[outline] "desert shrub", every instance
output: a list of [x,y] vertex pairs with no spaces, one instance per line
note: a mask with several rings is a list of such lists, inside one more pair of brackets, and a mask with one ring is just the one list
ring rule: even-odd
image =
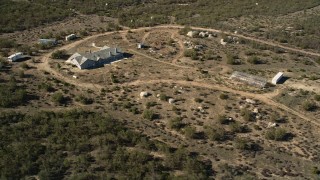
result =
[[237,65],[241,63],[240,62],[238,59],[238,56],[231,54],[227,54],[227,64],[233,65]]
[[249,141],[247,139],[241,138],[236,138],[236,140],[234,142],[235,147],[240,150],[248,150],[249,148],[249,144],[248,146]]
[[249,139],[243,138],[236,138],[234,142],[235,149],[236,148],[240,150],[253,151],[257,151],[261,150],[261,147],[257,144],[253,142],[252,143]]
[[255,117],[254,112],[253,114],[250,110],[246,109],[242,109],[241,112],[241,116],[242,116],[244,120],[249,122],[250,121],[255,121]]
[[185,124],[182,122],[182,118],[180,117],[176,117],[172,119],[168,122],[169,128],[177,130],[179,130],[184,127]]
[[161,93],[159,97],[161,101],[166,101],[170,98],[168,96],[162,93]]
[[245,133],[249,131],[248,127],[242,125],[238,122],[234,122],[230,124],[230,131],[234,133]]
[[66,59],[67,55],[67,51],[65,50],[56,50],[58,51],[55,51],[51,54],[51,58],[56,59]]
[[17,45],[16,44],[14,41],[7,39],[1,38],[0,41],[0,48],[12,48]]
[[313,167],[312,170],[312,174],[317,175],[319,176],[320,174],[320,169],[319,171],[318,167]]
[[53,86],[51,85],[53,84],[47,83],[42,83],[38,85],[38,89],[43,90],[45,90],[47,92],[53,92],[54,90]]
[[184,133],[187,138],[195,138],[196,136],[196,128],[192,126],[188,125],[190,126],[185,127],[184,129]]
[[27,63],[23,63],[19,66],[24,69],[28,69],[29,67]]
[[249,62],[247,63],[254,64],[260,64],[261,62],[257,56],[252,56],[250,57],[249,57],[247,61]]
[[315,95],[314,98],[316,101],[320,101],[320,95]]
[[157,103],[153,101],[151,102],[147,102],[146,105],[147,110],[148,109],[157,105]]
[[193,49],[189,49],[185,51],[184,54],[185,57],[192,57],[190,58],[194,57],[197,57],[197,52]]
[[199,98],[195,98],[194,101],[198,103],[202,103],[203,101],[203,99]]
[[282,141],[286,140],[289,134],[288,133],[285,129],[279,128],[272,128],[267,131],[265,136],[266,138],[271,140]]
[[24,78],[25,76],[24,72],[25,71],[22,70],[18,71],[18,75],[20,78]]
[[151,110],[146,109],[145,111],[144,109],[143,115],[142,115],[144,119],[150,120],[154,120],[156,118],[156,114]]
[[11,82],[9,83],[0,85],[0,107],[8,108],[10,107],[14,107],[20,105],[21,105],[27,101],[27,97],[28,97],[26,90],[22,89],[21,87],[17,86],[15,82]]
[[65,103],[66,99],[61,92],[57,92],[53,94],[51,98],[53,102],[60,105]]
[[110,76],[112,83],[119,83],[120,82],[117,77],[117,76],[111,73]]
[[0,57],[0,70],[8,64],[8,60],[7,62],[4,58]]
[[179,34],[181,35],[185,35],[190,31],[192,30],[189,26],[185,26],[185,27],[179,30]]
[[217,127],[213,128],[214,127],[205,126],[204,128],[204,132],[206,136],[207,137],[211,140],[216,141],[222,141],[226,139],[226,135],[227,135],[225,130],[221,127]]
[[224,94],[220,94],[219,98],[220,96],[220,99],[224,99],[223,100],[230,98],[229,97],[228,95],[223,93]]
[[281,117],[277,114],[275,113],[271,115],[271,121],[277,123],[284,123],[286,121],[284,117]]
[[306,111],[315,111],[313,110],[317,109],[317,107],[316,103],[315,103],[311,101],[306,101],[302,104],[302,108]]
[[85,105],[91,104],[95,101],[91,98],[87,97],[83,95],[80,95],[76,97],[76,101],[77,101]]
[[228,117],[227,119],[226,115],[219,115],[217,119],[220,124],[228,124],[229,122]]

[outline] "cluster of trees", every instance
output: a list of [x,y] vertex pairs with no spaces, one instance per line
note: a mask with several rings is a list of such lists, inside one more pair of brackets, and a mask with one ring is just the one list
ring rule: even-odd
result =
[[[95,179],[99,177],[108,177],[111,179],[148,179],[157,177],[157,179],[169,179],[174,177],[173,171],[182,171],[185,178],[200,177],[200,179],[204,179],[211,175],[211,163],[207,165],[201,161],[200,162],[198,157],[191,154],[183,148],[174,149],[169,147],[165,144],[157,141],[152,141],[140,134],[128,129],[121,123],[109,116],[101,113],[78,110],[58,112],[39,112],[31,114],[25,114],[13,112],[0,113],[1,150],[0,151],[0,173],[3,178],[23,179],[29,176],[37,175],[42,179],[80,179]],[[150,154],[151,150],[165,155],[165,158],[155,158]]]
[[0,84],[0,107],[9,108],[9,107],[13,107],[24,104],[28,99],[28,95],[25,89],[23,89],[23,87],[17,85],[15,78],[11,78],[8,82]]

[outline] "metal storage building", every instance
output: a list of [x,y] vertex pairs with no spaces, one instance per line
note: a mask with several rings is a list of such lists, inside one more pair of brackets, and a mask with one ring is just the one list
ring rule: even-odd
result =
[[272,84],[276,85],[281,79],[282,78],[284,73],[282,72],[278,72],[276,76],[274,76],[272,80]]
[[253,86],[261,88],[263,88],[265,87],[267,83],[267,79],[253,75],[241,72],[236,71],[231,75],[230,79],[233,79],[241,81]]

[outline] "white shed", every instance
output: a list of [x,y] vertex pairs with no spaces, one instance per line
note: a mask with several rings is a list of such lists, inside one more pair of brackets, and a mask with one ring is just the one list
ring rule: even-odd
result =
[[23,55],[23,53],[22,52],[18,52],[18,53],[13,54],[8,57],[8,60],[12,62],[16,61],[20,59],[24,58]]
[[272,80],[272,84],[276,85],[281,79],[283,76],[283,72],[278,72],[276,76],[274,76]]
[[198,33],[197,31],[189,31],[187,34],[187,36],[191,37],[191,38],[195,37]]
[[143,43],[138,43],[137,46],[138,49],[143,49],[145,47]]
[[67,41],[71,41],[70,40],[76,39],[76,35],[75,34],[71,34],[65,37],[66,42]]

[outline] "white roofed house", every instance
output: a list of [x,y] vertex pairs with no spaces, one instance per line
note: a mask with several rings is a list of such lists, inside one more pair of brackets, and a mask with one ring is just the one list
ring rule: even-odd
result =
[[38,43],[39,41],[39,44],[44,45],[56,45],[57,44],[57,40],[55,39],[39,39]]
[[279,84],[278,83],[283,77],[284,73],[282,72],[278,72],[276,76],[274,76],[272,80],[272,84],[277,85],[275,84]]
[[20,59],[23,59],[24,57],[22,52],[18,52],[18,53],[13,54],[8,57],[8,61],[14,62]]
[[76,53],[71,56],[67,61],[67,63],[70,63],[75,65],[80,69],[90,69],[100,67],[104,65],[105,64],[109,64],[115,61],[119,60],[123,58],[123,54],[120,49],[116,48],[112,48],[105,46],[104,47],[99,50],[100,51],[86,53],[80,54],[81,53]]

